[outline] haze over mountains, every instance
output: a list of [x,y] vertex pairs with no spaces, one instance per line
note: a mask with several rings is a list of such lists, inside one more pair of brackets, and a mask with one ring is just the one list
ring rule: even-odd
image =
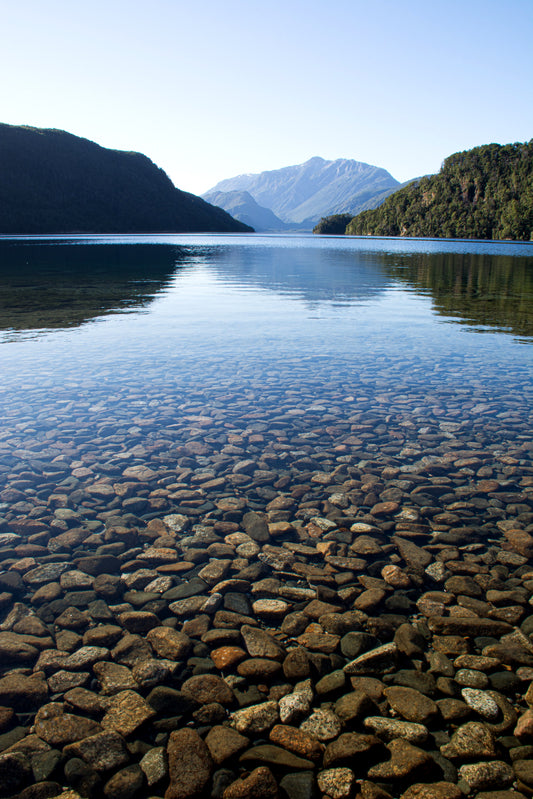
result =
[[[312,230],[315,224],[324,216],[339,213],[357,214],[364,210],[375,208],[390,194],[402,185],[384,169],[354,160],[340,159],[329,161],[319,157],[313,157],[305,163],[256,174],[241,175],[221,181],[202,196],[206,200],[217,205],[258,230]],[[265,210],[269,210],[279,221],[266,216]]]
[[197,196],[178,190],[163,171],[143,154],[106,149],[89,140],[58,130],[0,124],[0,234],[70,233],[75,232],[108,233],[187,232],[249,232],[250,228],[234,219],[222,209],[212,206]]

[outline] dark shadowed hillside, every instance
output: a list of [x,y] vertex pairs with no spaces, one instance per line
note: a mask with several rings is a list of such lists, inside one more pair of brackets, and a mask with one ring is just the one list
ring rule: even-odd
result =
[[454,238],[531,240],[533,229],[533,139],[529,142],[504,145],[490,144],[452,155],[445,160],[440,172],[435,176],[421,178],[419,182],[395,192],[377,209],[361,213],[349,222],[345,233],[356,235],[440,237]]
[[90,141],[59,130],[22,127],[0,124],[0,234],[25,234],[83,232],[123,233],[144,232],[249,232],[249,227],[235,220],[223,210],[212,206],[200,198],[176,189],[164,171],[143,154],[106,149]]

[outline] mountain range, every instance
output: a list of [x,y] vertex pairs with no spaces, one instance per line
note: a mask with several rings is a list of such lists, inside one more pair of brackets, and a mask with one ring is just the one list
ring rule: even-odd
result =
[[29,234],[82,232],[105,233],[192,232],[250,232],[250,227],[232,218],[227,212],[175,187],[164,171],[143,154],[106,149],[88,140],[60,130],[0,124],[0,234]]
[[[206,200],[230,212],[238,219],[252,225],[257,231],[272,230],[311,230],[322,217],[333,214],[348,213],[353,216],[364,210],[377,207],[388,196],[402,185],[384,169],[354,160],[340,159],[329,161],[317,156],[301,164],[255,174],[246,174],[223,180],[201,196]],[[266,210],[277,218],[264,214]]]

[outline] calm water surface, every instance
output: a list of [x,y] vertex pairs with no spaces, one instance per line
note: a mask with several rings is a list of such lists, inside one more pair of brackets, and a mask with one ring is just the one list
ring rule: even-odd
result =
[[[413,470],[423,457],[443,457],[446,448],[490,448],[496,455],[514,450],[529,458],[533,316],[533,244],[260,236],[152,236],[0,240],[0,339],[1,385],[0,454],[3,487],[19,483],[30,495],[14,512],[6,502],[0,507],[7,520],[40,514],[56,484],[67,479],[84,488],[135,465],[147,465],[157,472],[135,512],[146,518],[184,506],[164,496],[156,502],[149,492],[168,483],[180,458],[194,471],[222,474],[237,457],[254,460],[258,467],[303,483],[313,472],[349,462]],[[246,495],[251,506],[261,510],[265,504],[251,471],[249,482],[229,479],[217,491]],[[53,478],[46,489],[35,488],[33,476],[48,465]],[[102,507],[80,495],[84,515],[95,517]],[[209,447],[191,459],[190,441],[208,442]],[[216,513],[215,497],[206,495],[204,511]],[[120,509],[120,500],[112,496],[111,507]],[[465,481],[475,477],[466,466]]]

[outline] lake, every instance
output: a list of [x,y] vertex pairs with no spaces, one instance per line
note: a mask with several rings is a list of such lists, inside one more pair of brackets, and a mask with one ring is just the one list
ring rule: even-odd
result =
[[[518,668],[521,696],[533,672],[526,655],[517,663],[494,647],[519,624],[530,635],[533,538],[533,438],[532,434],[533,244],[298,236],[52,236],[47,238],[0,239],[0,608],[6,629],[34,651],[22,655],[0,634],[3,676],[16,673],[16,688],[0,689],[0,703],[14,707],[27,732],[39,705],[79,687],[109,696],[128,690],[153,709],[127,732],[151,747],[163,746],[175,758],[168,734],[182,722],[202,732],[221,721],[215,711],[192,717],[149,698],[158,682],[194,692],[187,680],[221,672],[233,690],[254,690],[238,707],[279,698],[306,673],[278,664],[295,645],[305,650],[320,677],[392,638],[402,620],[419,624],[428,645],[455,659],[453,635],[469,641],[471,655],[493,646],[498,673]],[[148,636],[162,675],[135,670],[147,655],[127,656],[119,649],[121,634]],[[283,655],[254,655],[247,630],[254,622],[282,637]],[[165,648],[153,630],[183,630],[194,649]],[[238,643],[242,654],[220,666],[214,648]],[[362,649],[344,640],[353,628],[371,633]],[[71,658],[91,643],[101,648],[80,665]],[[268,736],[268,730],[236,721],[250,738]],[[112,687],[111,659],[130,671]],[[67,707],[84,719],[89,712],[78,694]],[[375,780],[394,787],[396,776],[376,771]],[[415,672],[424,657],[401,651]],[[348,666],[345,673],[381,675],[379,671]],[[215,693],[201,700],[236,707]],[[395,659],[380,666],[385,675],[399,665]],[[327,612],[345,621],[321,621]],[[490,590],[504,592],[490,604]]]

